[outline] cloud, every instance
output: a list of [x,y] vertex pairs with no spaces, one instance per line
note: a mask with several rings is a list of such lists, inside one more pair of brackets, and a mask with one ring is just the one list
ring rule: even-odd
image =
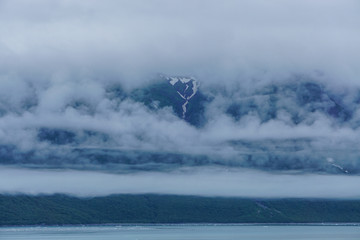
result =
[[[0,142],[2,163],[51,168],[97,169],[116,172],[143,170],[160,171],[176,169],[183,166],[198,165],[217,165],[229,167],[249,167],[269,170],[286,170],[293,169],[314,172],[347,173],[356,174],[360,173],[360,164],[358,160],[359,134],[356,97],[345,106],[356,114],[349,120],[327,114],[328,104],[335,104],[327,98],[333,93],[324,88],[322,100],[309,103],[303,106],[298,104],[298,90],[302,95],[302,85],[298,86],[292,81],[275,95],[276,99],[274,106],[270,106],[266,85],[249,87],[245,92],[236,88],[224,94],[212,92],[206,88],[203,93],[211,95],[215,98],[205,106],[206,124],[201,127],[195,127],[175,115],[171,107],[154,110],[148,108],[139,102],[113,94],[113,83],[105,82],[89,79],[72,80],[64,79],[56,79],[43,83],[22,81],[16,82],[4,81],[0,83],[4,88],[2,115],[0,119]],[[253,109],[236,119],[227,112],[227,108],[233,103],[241,103],[241,109]],[[273,111],[277,112],[272,119],[262,115]],[[299,115],[301,121],[295,124],[292,118]],[[335,163],[328,163],[327,158],[333,158]]]
[[202,79],[227,81],[241,78],[266,77],[275,79],[288,73],[322,71],[335,80],[357,84],[359,53],[357,45],[360,35],[357,30],[358,14],[359,5],[357,1],[291,1],[276,0],[270,4],[263,1],[229,1],[220,4],[216,1],[197,0],[192,3],[159,1],[101,1],[72,2],[63,0],[49,2],[40,0],[29,2],[28,1],[1,1],[1,32],[0,50],[5,53],[1,58],[2,70],[20,72],[21,75],[49,78],[58,72],[78,72],[76,78],[90,76],[121,79],[131,85],[137,84],[150,74],[161,72],[171,74],[193,74]]
[[[259,0],[231,1],[224,2],[200,0],[190,2],[153,0],[117,1],[76,1],[60,0],[50,1],[0,0],[0,152],[3,164],[50,168],[67,168],[116,172],[174,171],[185,166],[251,167],[269,171],[294,169],[306,172],[318,172],[356,174],[360,173],[359,134],[360,115],[359,111],[360,61],[359,3],[354,0],[287,1],[279,0],[268,2]],[[204,115],[207,121],[200,127],[195,127],[178,118],[171,107],[152,110],[130,97],[134,89],[142,88],[158,77],[158,73],[173,75],[194,75],[200,80],[202,93],[210,99],[204,106]],[[105,175],[109,177],[145,181],[147,175]],[[346,176],[323,176],[322,180],[345,182]],[[246,180],[234,175],[225,175],[218,182]],[[160,182],[170,175],[153,173],[156,181]],[[199,181],[211,180],[207,173],[199,173]],[[173,179],[188,185],[182,174]],[[57,176],[55,172],[44,172],[44,176]],[[309,181],[317,181],[317,176],[306,176]],[[280,175],[271,176],[272,180],[280,179]],[[271,175],[260,174],[265,180]],[[242,174],[250,178],[251,173]],[[197,181],[195,174],[190,177]]]
[[113,194],[142,194],[146,193],[187,195],[266,198],[282,198],[286,197],[299,198],[336,198],[340,199],[349,198],[360,198],[358,187],[360,183],[360,176],[346,176],[320,175],[272,174],[255,171],[233,171],[226,172],[215,169],[209,169],[186,171],[180,171],[176,173],[143,173],[123,175],[116,175],[97,172],[79,171],[63,171],[14,169],[1,167],[0,172],[0,194],[17,194],[21,193],[34,195],[60,193],[84,197],[93,196],[103,196]]

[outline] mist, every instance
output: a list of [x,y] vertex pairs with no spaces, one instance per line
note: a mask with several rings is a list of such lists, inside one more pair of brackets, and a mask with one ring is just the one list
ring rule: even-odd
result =
[[81,197],[105,196],[112,194],[165,194],[232,197],[275,198],[331,198],[340,199],[351,198],[358,199],[360,195],[358,188],[360,181],[359,176],[304,175],[284,174],[272,174],[245,170],[233,172],[224,172],[217,169],[207,169],[190,171],[185,169],[174,174],[158,173],[143,173],[124,175],[107,174],[98,172],[76,171],[54,171],[14,169],[1,167],[0,172],[0,194],[28,194],[33,195],[61,193]]
[[350,0],[293,1],[276,0],[270,3],[261,0],[251,1],[230,1],[220,4],[216,1],[197,0],[190,4],[182,1],[111,1],[88,1],[84,2],[60,0],[49,2],[41,0],[29,2],[21,0],[13,1],[2,0],[0,4],[0,19],[1,39],[0,44],[2,72],[38,81],[46,82],[54,78],[89,78],[105,80],[113,79],[120,80],[130,86],[146,81],[149,75],[160,72],[172,75],[194,75],[203,80],[210,81],[238,81],[243,78],[267,78],[274,79],[294,73],[310,73],[317,71],[327,74],[333,81],[350,84],[358,84],[359,71],[357,65],[360,54],[357,46],[360,39],[360,35],[357,30],[359,21],[359,2]]
[[[228,1],[224,2],[199,0],[190,2],[153,0],[117,1],[76,1],[60,0],[50,1],[0,0],[0,162],[2,183],[0,193],[50,194],[59,192],[84,196],[120,193],[147,193],[161,193],[256,197],[359,197],[356,188],[360,171],[360,105],[360,61],[359,2],[355,0],[322,0]],[[168,89],[170,85],[166,79],[170,76],[194,77],[200,86],[198,94],[199,112],[191,121],[181,117],[170,103],[159,107],[159,101],[138,98],[155,86]],[[182,173],[183,168],[196,169],[189,175]],[[210,174],[209,169],[216,168],[219,173]],[[99,179],[94,190],[92,179]],[[63,183],[61,178],[79,185]],[[192,181],[199,184],[190,187]]]

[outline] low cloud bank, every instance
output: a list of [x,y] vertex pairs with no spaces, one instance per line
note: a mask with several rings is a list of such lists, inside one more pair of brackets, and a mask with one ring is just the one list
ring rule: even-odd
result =
[[272,198],[313,198],[360,199],[360,192],[358,188],[360,181],[360,176],[315,175],[310,173],[305,175],[266,173],[258,171],[225,171],[217,169],[208,169],[186,170],[170,173],[143,173],[119,175],[85,171],[32,170],[0,167],[0,194],[31,194],[31,195],[60,193],[83,197],[102,196],[113,194],[141,194],[145,193],[191,195],[208,196],[241,197]]
[[[270,170],[300,170],[317,172],[360,174],[360,154],[358,150],[360,141],[360,115],[359,110],[360,88],[345,88],[345,94],[338,90],[332,90],[326,85],[312,79],[288,79],[280,83],[276,82],[253,86],[243,81],[231,91],[220,83],[213,85],[216,90],[206,87],[200,88],[199,93],[206,95],[210,100],[204,103],[204,126],[193,126],[175,114],[171,106],[160,108],[150,108],[140,101],[136,101],[131,97],[134,91],[124,91],[121,86],[95,80],[50,82],[37,86],[21,81],[15,83],[10,80],[0,82],[0,100],[0,162],[4,164],[28,166],[70,168],[74,169],[127,171],[129,169],[161,171],[184,166],[199,165],[224,165],[238,167],[251,167]],[[172,86],[163,79],[160,79],[160,90]],[[147,84],[138,89],[147,89]]]

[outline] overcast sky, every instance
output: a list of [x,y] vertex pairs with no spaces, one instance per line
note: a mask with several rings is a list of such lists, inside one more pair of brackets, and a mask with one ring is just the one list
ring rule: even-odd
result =
[[0,60],[2,72],[41,79],[41,77],[61,78],[72,72],[84,77],[103,78],[113,77],[132,84],[145,79],[150,74],[158,73],[196,75],[203,81],[216,80],[225,81],[238,80],[242,76],[252,77],[265,74],[271,77],[283,76],[289,73],[322,71],[335,81],[358,83],[360,55],[358,44],[360,40],[359,26],[360,22],[360,3],[356,0],[295,0],[291,1],[281,0],[267,1],[263,0],[225,1],[202,0],[188,1],[140,0],[128,1],[94,0],[82,1],[56,0],[52,1],[40,0],[31,1],[21,0],[0,0]]

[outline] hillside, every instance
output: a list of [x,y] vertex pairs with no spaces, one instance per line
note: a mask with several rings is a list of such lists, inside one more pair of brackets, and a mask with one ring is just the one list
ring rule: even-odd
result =
[[23,195],[13,196],[0,195],[0,225],[34,225],[43,224],[47,225],[70,224],[93,224],[116,223],[343,223],[360,222],[360,200],[284,199],[253,199],[231,198],[218,198],[187,196],[159,195],[115,195],[106,197],[84,198],[78,198],[62,195],[40,196],[27,196]]
[[336,174],[360,174],[358,130],[360,125],[360,89],[337,89],[321,81],[309,77],[299,76],[276,82],[261,82],[250,87],[243,85],[235,84],[229,87],[219,82],[202,86],[200,80],[190,77],[160,75],[151,81],[132,89],[125,89],[119,84],[107,84],[96,90],[102,93],[98,102],[93,100],[91,95],[84,93],[67,100],[63,103],[43,109],[43,105],[35,100],[40,98],[34,91],[33,96],[26,100],[27,105],[0,104],[0,118],[7,124],[18,123],[3,129],[4,137],[0,141],[0,165],[42,168],[63,168],[114,171],[114,172],[175,170],[182,167],[194,166],[236,168],[250,168],[268,171],[287,171],[292,170],[304,172]]

